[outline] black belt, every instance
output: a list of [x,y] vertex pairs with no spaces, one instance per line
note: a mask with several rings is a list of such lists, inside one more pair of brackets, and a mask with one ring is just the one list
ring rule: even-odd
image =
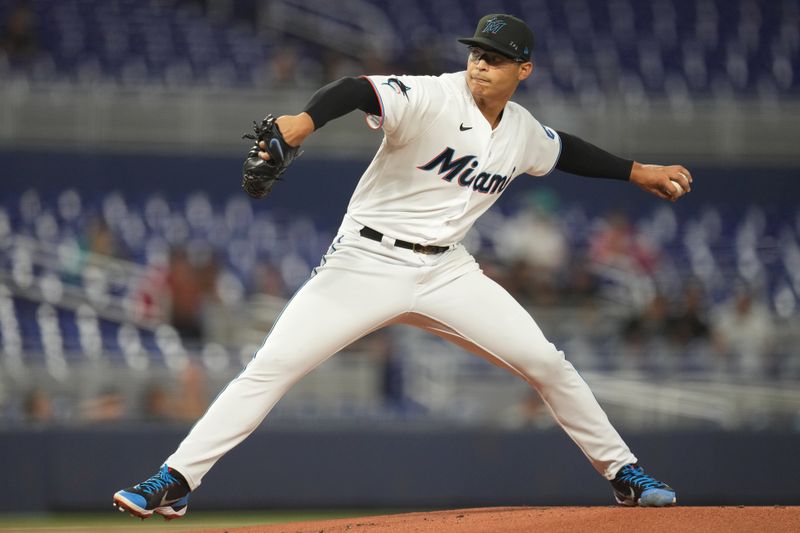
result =
[[[400,240],[395,240],[393,244],[397,247],[408,249],[418,253],[427,254],[439,254],[447,251],[450,247],[431,245],[422,245]],[[365,226],[360,231],[360,235],[366,238],[376,241],[382,241],[383,234],[371,228]]]

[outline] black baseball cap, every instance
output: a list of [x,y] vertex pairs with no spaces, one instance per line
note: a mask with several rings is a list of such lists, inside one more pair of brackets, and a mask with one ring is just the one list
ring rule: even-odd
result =
[[457,39],[461,43],[497,52],[518,62],[526,62],[530,60],[534,44],[534,36],[532,31],[525,22],[518,18],[507,14],[489,14],[480,19],[473,37]]

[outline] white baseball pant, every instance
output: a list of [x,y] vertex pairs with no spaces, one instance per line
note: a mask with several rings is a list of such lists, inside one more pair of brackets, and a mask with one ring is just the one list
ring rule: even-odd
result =
[[391,238],[378,242],[359,236],[361,225],[346,215],[337,237],[310,279],[291,298],[252,360],[224,389],[165,463],[182,473],[193,490],[215,463],[256,429],[278,401],[301,377],[362,336],[389,324],[403,323],[426,329],[518,375],[538,391],[556,419],[601,475],[611,480],[622,466],[638,461],[611,424],[582,377],[546,337],[528,312],[503,288],[483,274],[473,258],[460,244],[441,254],[427,255],[393,246]]

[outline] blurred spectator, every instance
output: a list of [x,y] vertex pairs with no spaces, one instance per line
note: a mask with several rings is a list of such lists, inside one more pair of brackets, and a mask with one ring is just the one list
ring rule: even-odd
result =
[[298,44],[282,44],[271,51],[270,56],[266,63],[260,83],[271,88],[282,89],[304,88],[317,87],[324,81],[324,66],[320,60],[314,57],[304,56],[302,50],[302,46]]
[[197,362],[193,361],[182,371],[179,377],[179,387],[177,394],[172,403],[172,413],[176,420],[190,421],[194,421],[204,413],[210,402],[208,391],[207,376],[203,368]]
[[19,1],[9,11],[0,32],[0,51],[5,55],[12,66],[22,66],[29,65],[36,57],[40,48],[36,28],[37,21],[35,13],[25,1]]
[[203,314],[204,308],[209,298],[214,298],[214,294],[218,270],[216,262],[212,254],[195,258],[195,262],[192,261],[184,248],[175,248],[171,251],[169,269],[166,279],[170,302],[170,322],[184,340],[199,341],[203,338]]
[[93,218],[88,225],[85,237],[85,247],[87,251],[93,253],[111,257],[123,257],[126,255],[122,252],[116,236],[106,222],[100,218]]
[[559,299],[559,303],[563,304],[582,305],[592,305],[596,303],[596,298],[599,292],[599,285],[597,279],[590,269],[590,264],[587,258],[583,254],[573,258],[566,267],[567,273],[561,291]]
[[637,312],[627,319],[622,328],[622,335],[625,341],[631,346],[640,347],[654,340],[665,340],[668,329],[668,304],[664,295],[658,292],[651,300],[648,304],[641,312]]
[[710,336],[710,330],[707,320],[704,302],[704,293],[701,285],[690,281],[685,287],[679,307],[668,317],[668,331],[671,342],[681,347],[686,347],[694,342],[707,340]]
[[768,308],[755,300],[752,288],[743,284],[738,287],[734,296],[715,316],[713,322],[713,341],[721,365],[725,369],[746,377],[763,377],[770,367],[775,329],[772,316]]
[[162,321],[165,317],[165,309],[169,307],[169,297],[167,283],[168,269],[163,265],[149,264],[145,274],[132,292],[133,312],[133,318],[140,320],[151,320]]
[[52,399],[46,391],[40,388],[35,388],[26,395],[23,405],[23,414],[26,421],[33,423],[46,423],[51,422],[55,419]]
[[533,304],[554,304],[557,298],[558,278],[563,271],[568,257],[567,241],[556,213],[558,202],[554,194],[547,190],[537,190],[526,198],[526,204],[514,215],[508,219],[501,230],[496,233],[495,249],[502,260],[511,263],[507,289]]
[[593,236],[590,247],[590,256],[593,261],[635,273],[648,273],[653,271],[657,265],[658,254],[653,244],[647,241],[644,236],[635,230],[628,217],[624,212],[616,211],[606,217],[597,233]]
[[79,407],[79,416],[81,421],[91,423],[106,423],[120,420],[125,417],[127,409],[123,396],[115,388],[110,388],[101,392],[100,394],[81,403]]
[[277,88],[292,88],[298,86],[298,72],[299,54],[296,48],[291,46],[285,46],[275,49],[272,55],[269,68],[270,74],[270,86]]
[[381,387],[385,404],[399,406],[404,398],[402,366],[394,353],[391,328],[384,328],[368,334],[357,340],[348,347],[348,351],[377,362],[382,368],[382,380]]
[[153,383],[147,387],[144,394],[142,412],[142,418],[147,421],[161,422],[171,420],[175,411],[175,406],[165,388],[158,384]]
[[208,391],[207,375],[202,366],[195,361],[191,361],[178,376],[176,382],[166,386],[155,382],[148,385],[143,395],[141,416],[143,420],[154,422],[185,421],[193,421],[204,413],[210,402]]
[[257,267],[254,274],[255,280],[255,289],[257,293],[283,298],[288,297],[288,291],[280,269],[270,261],[264,259]]

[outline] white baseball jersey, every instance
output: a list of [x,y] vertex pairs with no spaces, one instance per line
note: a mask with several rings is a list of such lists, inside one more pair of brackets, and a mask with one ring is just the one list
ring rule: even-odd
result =
[[489,208],[515,177],[524,173],[540,176],[552,171],[560,155],[561,142],[555,131],[542,125],[523,107],[508,101],[499,125],[493,130],[477,106],[467,84],[465,71],[437,76],[369,76],[381,104],[381,117],[367,116],[367,122],[374,128],[383,127],[385,137],[374,159],[360,179],[348,207],[348,214],[356,221],[391,237],[421,244],[450,245],[461,241],[477,218]]

